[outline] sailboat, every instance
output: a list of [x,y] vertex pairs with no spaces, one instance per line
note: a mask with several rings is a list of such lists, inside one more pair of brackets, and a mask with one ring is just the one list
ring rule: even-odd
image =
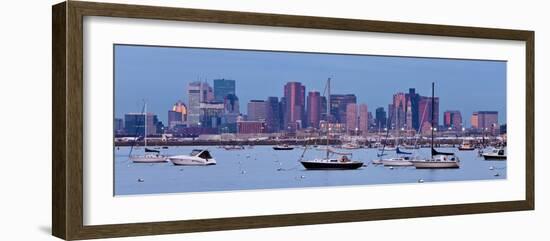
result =
[[434,147],[434,118],[435,120],[434,111],[434,93],[435,83],[432,83],[432,92],[431,107],[432,105],[431,112],[431,127],[432,125],[431,132],[431,155],[429,159],[423,160],[412,160],[413,165],[418,169],[429,169],[450,168],[459,168],[459,161],[458,157],[453,154],[455,153],[449,153],[441,152],[437,151]]
[[[357,169],[363,166],[363,162],[359,161],[355,161],[349,158],[348,156],[352,157],[352,153],[348,153],[338,152],[329,147],[330,133],[330,128],[327,127],[326,156],[323,158],[318,158],[311,160],[303,160],[304,155],[307,150],[307,144],[302,154],[299,161],[306,169],[311,170],[319,169],[326,170],[338,170],[353,169]],[[327,81],[328,96],[327,103],[327,110],[330,110],[330,77]],[[331,154],[336,154],[341,156],[338,158],[331,158]],[[327,120],[330,120],[330,111],[327,111]]]
[[161,155],[159,150],[155,150],[147,147],[147,105],[148,104],[144,103],[143,112],[142,112],[144,116],[144,154],[142,155],[132,155],[133,146],[131,150],[129,158],[132,162],[137,163],[160,163],[167,162],[166,157],[167,156]]

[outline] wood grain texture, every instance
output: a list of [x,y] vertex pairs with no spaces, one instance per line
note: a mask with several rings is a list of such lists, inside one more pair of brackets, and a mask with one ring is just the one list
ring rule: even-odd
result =
[[[68,240],[146,235],[238,229],[348,222],[405,218],[528,210],[534,209],[534,31],[485,28],[363,20],[237,12],[159,7],[70,1],[53,6],[52,76],[53,94],[52,176],[52,229],[55,236]],[[459,37],[526,41],[526,96],[527,100],[526,117],[526,191],[525,200],[514,200],[498,202],[450,205],[343,211],[210,219],[128,224],[83,226],[83,45],[83,16],[100,16],[217,23],[338,30]]]

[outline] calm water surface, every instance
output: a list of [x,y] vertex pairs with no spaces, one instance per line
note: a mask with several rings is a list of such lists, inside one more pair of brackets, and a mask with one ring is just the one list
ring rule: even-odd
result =
[[[381,165],[371,165],[370,161],[376,159],[377,149],[344,150],[353,153],[353,160],[363,161],[368,166],[355,170],[305,170],[298,160],[304,149],[299,148],[289,151],[274,151],[271,146],[256,146],[250,149],[227,151],[214,146],[204,147],[192,147],[184,146],[160,150],[165,155],[176,155],[183,154],[188,155],[192,149],[208,149],[216,160],[218,165],[204,166],[174,166],[171,162],[154,164],[135,164],[128,160],[129,147],[121,147],[115,151],[114,175],[115,185],[115,195],[194,192],[263,189],[337,186],[377,184],[416,183],[421,178],[425,182],[506,179],[506,161],[485,161],[477,155],[477,151],[459,151],[455,148],[439,148],[438,150],[455,152],[461,161],[461,167],[457,169],[416,169],[412,167],[397,167],[392,169]],[[305,155],[305,159],[321,158],[326,154],[322,151],[308,149]],[[428,157],[430,153],[430,148],[411,150],[416,155],[423,157]]]

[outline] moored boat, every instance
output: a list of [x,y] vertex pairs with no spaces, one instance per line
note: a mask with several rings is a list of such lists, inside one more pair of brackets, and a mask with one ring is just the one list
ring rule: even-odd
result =
[[213,158],[208,150],[195,149],[189,154],[191,155],[180,155],[172,156],[168,157],[168,160],[172,162],[175,165],[198,166],[215,165],[217,161]]
[[289,144],[285,144],[283,145],[278,145],[273,147],[274,150],[293,150],[294,148],[294,147],[287,145]]
[[482,155],[485,161],[486,160],[506,160],[507,158],[506,152],[504,148],[493,148],[493,149],[487,152],[483,152]]

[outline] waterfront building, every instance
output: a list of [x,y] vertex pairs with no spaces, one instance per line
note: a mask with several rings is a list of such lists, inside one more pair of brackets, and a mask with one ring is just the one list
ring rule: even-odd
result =
[[500,130],[499,128],[498,117],[498,112],[496,111],[479,111],[473,113],[471,119],[471,125],[473,129],[476,129],[484,131],[488,131],[493,134],[498,134]]
[[248,120],[253,121],[258,121],[263,120],[264,122],[267,118],[267,116],[266,109],[267,111],[266,102],[263,100],[250,100],[250,101],[247,106]]
[[237,133],[242,134],[254,134],[265,133],[267,129],[266,122],[264,121],[250,121],[238,120],[237,123]]
[[213,92],[211,87],[205,82],[195,81],[197,82],[192,82],[188,84],[188,89],[187,87],[188,95],[188,123],[191,125],[197,125],[200,121],[200,103],[204,102],[208,102],[213,100]]
[[[431,125],[429,125],[431,128],[432,120],[432,97],[427,97],[421,96],[419,103],[419,113],[420,113],[419,117],[421,121],[421,128],[425,128],[426,125],[423,123],[427,122]],[[434,127],[440,126],[439,125],[439,97],[434,97],[434,101],[433,122]]]
[[[145,129],[147,129],[147,135],[155,135],[158,133],[157,129],[159,122],[157,116],[151,113],[147,113],[146,115],[142,113],[126,113],[124,119],[124,123],[125,133],[131,136],[144,136]],[[147,128],[144,127],[147,125]]]
[[347,123],[346,115],[347,111],[347,105],[352,103],[356,103],[356,98],[355,94],[331,94],[330,97],[330,116],[332,119],[328,121],[333,122],[345,124]]
[[347,103],[346,114],[346,129],[348,133],[353,133],[355,134],[358,129],[358,118],[357,113],[358,111],[357,104],[353,103],[349,103],[348,105]]
[[460,111],[452,110],[448,110],[450,111],[445,111],[443,117],[443,124],[445,128],[455,130],[461,130],[462,128],[462,117]]
[[317,91],[311,91],[308,93],[307,102],[307,115],[308,127],[312,127],[316,129],[320,128],[319,127],[319,122],[321,119],[321,113],[322,109],[321,102],[321,97],[319,92]]
[[287,82],[284,87],[285,107],[285,127],[294,130],[302,128],[305,123],[305,86],[298,82]]
[[360,103],[358,112],[359,114],[358,123],[358,129],[364,134],[366,134],[368,131],[370,124],[372,121],[372,114],[368,111],[368,107],[367,104],[361,104]]
[[278,97],[268,97],[266,101],[266,120],[265,118],[267,128],[267,132],[271,133],[278,132],[280,129],[280,125],[281,111]]
[[378,107],[375,112],[375,124],[377,128],[381,129],[386,128],[387,120],[387,116],[386,112],[383,107]]
[[212,128],[219,128],[222,123],[222,119],[224,112],[224,102],[209,101],[211,102],[204,102],[200,103],[199,109],[200,117],[200,122],[198,123],[199,127]]
[[236,87],[235,80],[225,79],[214,79],[214,100],[219,102],[223,102],[225,99],[225,97],[231,94],[236,96]]
[[330,132],[331,134],[336,133],[345,133],[346,131],[346,124],[344,123],[338,123],[328,122],[324,120],[320,121],[320,130],[324,131],[325,132],[330,129]]

